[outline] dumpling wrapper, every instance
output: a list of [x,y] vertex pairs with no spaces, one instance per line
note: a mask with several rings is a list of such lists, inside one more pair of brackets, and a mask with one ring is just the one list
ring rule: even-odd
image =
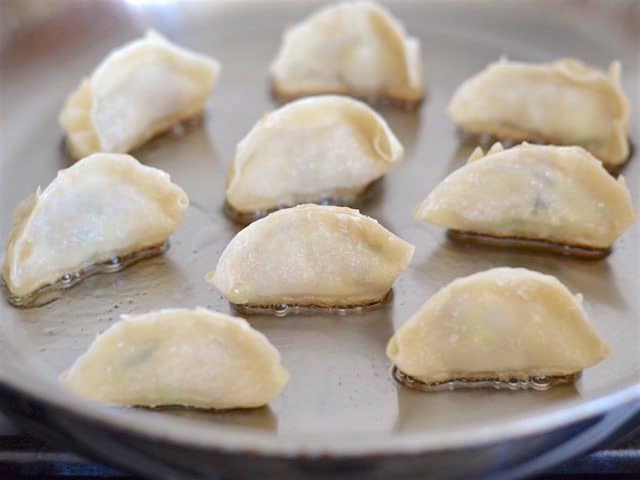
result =
[[628,101],[620,85],[620,62],[612,62],[608,74],[587,66],[577,60],[566,59],[548,63],[535,64],[509,61],[502,59],[488,67],[462,84],[455,93],[448,108],[449,114],[461,130],[474,134],[490,134],[500,139],[519,141],[527,140],[559,145],[579,145],[588,150],[609,168],[615,170],[629,158],[629,108]]
[[298,24],[291,27],[285,32],[280,50],[271,66],[272,85],[276,94],[282,97],[291,98],[321,93],[343,93],[363,97],[381,97],[409,106],[418,105],[424,96],[420,47],[418,39],[408,36],[402,25],[386,10],[372,2],[359,1],[341,3],[322,8]]
[[599,362],[608,356],[610,350],[590,324],[582,307],[582,295],[573,296],[569,290],[554,277],[521,268],[495,268],[453,281],[434,295],[396,332],[387,345],[387,355],[399,370],[415,379],[428,384],[459,379],[486,379],[507,380],[513,378],[524,380],[538,376],[563,376],[575,374]]
[[451,174],[434,189],[415,211],[415,218],[451,229],[500,237],[542,240],[566,245],[596,249],[607,249],[632,224],[636,216],[628,189],[621,175],[616,181],[590,153],[580,147],[564,147],[524,144],[505,150],[497,143],[485,156],[479,148],[471,156],[468,163]]
[[3,271],[4,280],[13,296],[24,296],[44,286],[55,282],[68,273],[74,273],[90,265],[163,244],[181,223],[189,201],[184,191],[170,181],[170,176],[161,170],[143,165],[129,155],[100,153],[86,157],[67,169],[62,170],[43,192],[39,190],[15,210],[13,228],[9,235]]
[[158,406],[177,405],[210,409],[250,408],[263,406],[277,396],[288,382],[289,374],[280,363],[280,354],[263,334],[252,328],[245,320],[200,308],[194,310],[180,309],[166,309],[139,315],[123,315],[121,320],[96,338],[90,347],[61,377],[61,381],[70,391],[84,398],[126,406]]
[[155,32],[149,31],[145,36],[111,52],[88,78],[84,79],[79,86],[68,98],[59,117],[60,124],[66,133],[68,147],[72,156],[77,159],[96,152],[126,153],[175,124],[197,115],[203,110],[220,70],[219,62],[176,46]]
[[403,148],[382,117],[365,104],[347,97],[333,96],[317,96],[298,100],[264,116],[238,145],[227,179],[226,195],[228,204],[238,212],[262,211],[332,198],[338,200],[354,198],[370,184],[391,169],[403,157]]
[[238,233],[227,246],[220,257],[215,271],[207,274],[207,280],[216,286],[231,303],[239,305],[269,306],[283,304],[327,307],[364,305],[378,302],[385,298],[396,278],[406,269],[413,254],[414,247],[387,230],[375,220],[349,208],[312,205],[301,205],[275,212],[251,224]]

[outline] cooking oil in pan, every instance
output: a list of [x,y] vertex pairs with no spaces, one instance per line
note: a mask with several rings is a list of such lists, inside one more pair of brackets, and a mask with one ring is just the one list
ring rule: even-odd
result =
[[367,304],[361,305],[326,306],[312,305],[281,304],[267,305],[237,304],[232,304],[233,308],[238,312],[242,314],[252,314],[273,315],[279,317],[283,317],[289,315],[301,315],[306,314],[310,315],[317,314],[329,314],[344,315],[362,313],[379,308],[386,303],[392,298],[392,289],[380,299]]
[[478,244],[498,247],[515,248],[538,252],[544,252],[590,260],[598,260],[604,258],[610,254],[611,248],[592,248],[580,246],[568,245],[558,243],[544,240],[530,239],[515,237],[500,237],[484,234],[455,230],[451,229],[447,232],[450,239],[467,244]]
[[490,388],[498,390],[509,390],[513,391],[524,390],[546,391],[556,385],[573,383],[579,378],[580,374],[576,374],[557,376],[536,376],[502,379],[497,377],[475,378],[457,378],[441,382],[427,383],[418,380],[406,374],[394,366],[392,369],[392,376],[399,383],[409,388],[425,392],[434,392],[470,389]]
[[167,241],[161,244],[149,247],[127,255],[113,257],[103,262],[93,264],[83,268],[79,271],[66,273],[60,277],[57,281],[39,288],[35,291],[23,296],[12,295],[5,284],[5,289],[7,293],[8,301],[14,306],[22,308],[30,308],[43,306],[56,300],[62,296],[64,291],[76,285],[83,280],[95,274],[104,273],[111,273],[118,272],[140,261],[163,253],[167,251],[169,247],[169,242]]

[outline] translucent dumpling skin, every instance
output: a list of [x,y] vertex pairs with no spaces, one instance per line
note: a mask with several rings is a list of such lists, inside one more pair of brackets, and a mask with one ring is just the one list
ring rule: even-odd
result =
[[395,280],[407,267],[415,248],[387,230],[374,220],[350,208],[312,205],[301,206],[280,210],[251,224],[236,235],[223,252],[214,271],[207,277],[230,302],[241,305],[267,306],[280,304],[318,306],[322,307],[362,305],[378,302],[385,298]]
[[280,355],[263,334],[255,330],[243,319],[199,308],[194,310],[178,309],[167,309],[140,315],[124,315],[120,321],[98,336],[89,348],[61,377],[62,383],[75,394],[88,399],[125,406],[148,406],[177,405],[211,409],[249,408],[263,406],[277,396],[287,383],[289,375],[280,363]]
[[524,144],[505,150],[497,143],[486,156],[478,149],[466,165],[453,172],[431,192],[415,211],[416,218],[450,229],[502,237],[542,240],[566,245],[606,250],[632,224],[636,216],[628,189],[622,176],[617,181],[604,169],[599,161],[581,147],[560,147]]
[[598,363],[609,355],[609,349],[589,323],[581,304],[581,295],[575,296],[555,278],[525,269],[496,268],[456,280],[439,291],[424,304],[393,336],[387,346],[387,354],[395,366],[407,375],[425,383],[445,382],[455,379],[525,379],[529,377],[572,375]]
[[148,32],[146,36],[111,52],[88,78],[84,79],[79,86],[68,98],[60,115],[59,120],[67,136],[67,145],[72,156],[77,159],[96,152],[126,153],[175,124],[202,112],[221,67],[216,61],[173,45],[163,37],[154,32]]
[[272,84],[276,95],[289,98],[321,93],[344,93],[362,97],[381,97],[409,106],[415,106],[422,100],[424,92],[419,41],[407,35],[402,25],[384,9],[371,2],[357,1],[341,3],[322,8],[303,21],[293,26],[286,31],[279,51],[271,67]]
[[614,62],[607,73],[585,65],[577,60],[567,59],[549,63],[534,64],[509,61],[504,59],[490,65],[484,70],[463,83],[456,92],[447,110],[459,129],[474,134],[490,134],[499,138],[515,141],[531,140],[560,145],[580,145],[602,161],[610,170],[615,170],[628,159],[629,108],[627,99],[620,85],[620,63]]
[[372,182],[386,173],[402,158],[403,148],[382,117],[362,102],[339,96],[315,96],[293,102],[263,117],[239,144],[228,177],[226,191],[227,202],[235,211],[246,212],[272,209],[331,198],[338,200],[356,196]]
[[170,181],[169,175],[160,170],[142,165],[130,155],[100,153],[84,158],[69,168],[59,171],[57,176],[43,192],[39,191],[15,210],[13,227],[8,240],[2,277],[13,295],[22,296],[54,282],[65,274],[75,272],[93,264],[162,244],[180,225],[189,202],[185,192]]

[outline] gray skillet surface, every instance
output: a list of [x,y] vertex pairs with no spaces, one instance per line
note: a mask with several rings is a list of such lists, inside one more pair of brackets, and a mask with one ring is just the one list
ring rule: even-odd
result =
[[[623,84],[632,104],[632,141],[640,145],[638,114],[638,7],[616,17],[602,3],[570,2],[393,2],[392,10],[421,41],[428,94],[420,110],[409,112],[377,106],[405,147],[407,158],[378,185],[361,210],[418,247],[410,268],[395,284],[393,299],[381,309],[360,314],[273,317],[256,315],[247,319],[279,348],[292,379],[284,391],[269,407],[250,411],[210,412],[181,409],[142,410],[104,407],[74,399],[56,385],[57,376],[88,346],[96,334],[114,324],[120,314],[169,307],[206,307],[230,313],[230,306],[202,277],[214,268],[220,253],[239,228],[223,216],[224,180],[236,144],[264,113],[278,106],[269,94],[267,69],[286,26],[313,11],[315,2],[241,2],[140,4],[136,2],[13,2],[2,3],[0,88],[2,128],[0,233],[6,239],[15,205],[39,186],[48,184],[58,170],[68,165],[56,116],[66,96],[111,48],[121,45],[153,26],[180,44],[221,60],[224,69],[203,118],[154,140],[133,153],[142,163],[163,169],[186,190],[192,202],[183,225],[174,236],[168,253],[118,273],[93,276],[45,308],[19,310],[0,302],[0,390],[34,402],[56,418],[57,428],[91,426],[143,442],[150,439],[166,448],[287,457],[325,455],[335,458],[469,449],[490,443],[501,444],[532,434],[543,434],[640,398],[640,308],[639,221],[624,234],[607,260],[591,262],[541,254],[457,245],[447,240],[444,230],[415,222],[410,215],[415,205],[451,171],[462,165],[473,146],[461,144],[444,110],[456,86],[504,53],[514,59],[540,61],[571,55],[603,68],[614,58],[623,61]],[[606,361],[586,371],[575,386],[556,387],[547,392],[462,391],[427,394],[405,389],[392,381],[383,348],[391,335],[428,297],[455,278],[496,266],[526,267],[556,276],[573,291],[584,293],[586,312],[614,352]],[[623,170],[637,207],[640,203],[640,165],[637,157]],[[102,453],[114,461],[116,453]]]

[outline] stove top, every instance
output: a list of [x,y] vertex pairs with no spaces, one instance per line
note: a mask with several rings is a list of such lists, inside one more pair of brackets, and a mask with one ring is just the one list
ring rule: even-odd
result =
[[[136,477],[65,451],[30,436],[23,434],[4,418],[0,416],[0,479],[17,478],[47,480],[77,480],[81,479],[138,480]],[[600,447],[599,449],[560,465],[538,477],[533,480],[568,479],[623,479],[640,478],[640,423],[634,429]]]

